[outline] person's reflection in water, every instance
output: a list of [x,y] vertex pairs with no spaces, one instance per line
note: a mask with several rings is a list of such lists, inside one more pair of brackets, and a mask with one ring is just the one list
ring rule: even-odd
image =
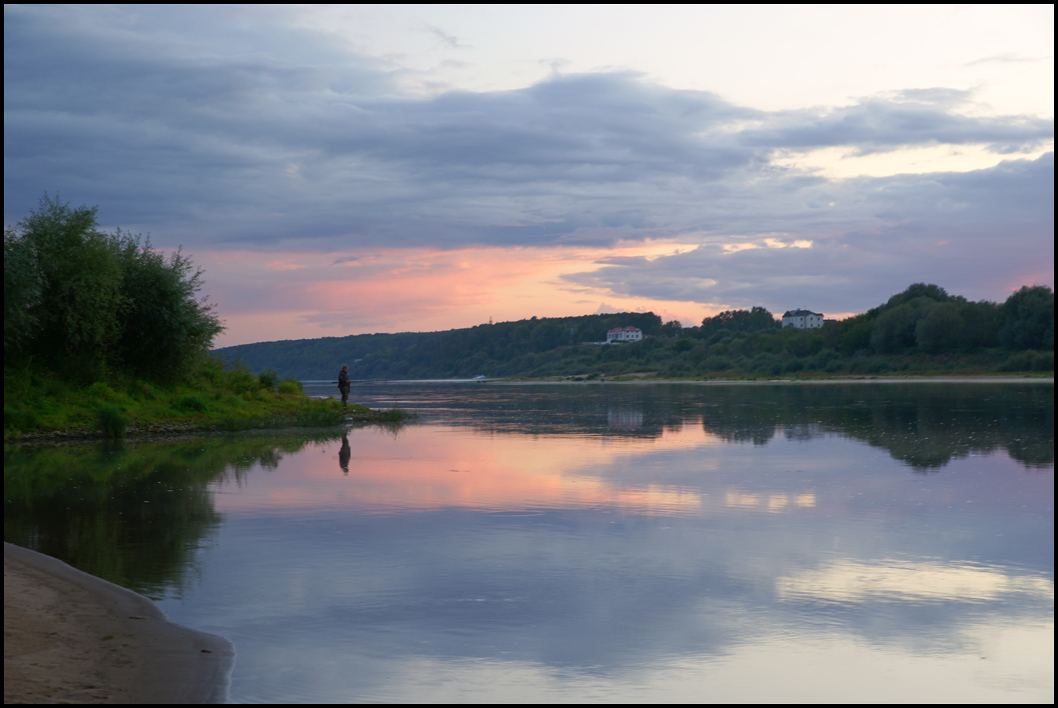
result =
[[339,462],[344,474],[348,475],[349,471],[349,464],[351,456],[351,450],[349,441],[347,435],[343,434],[342,446],[339,452]]

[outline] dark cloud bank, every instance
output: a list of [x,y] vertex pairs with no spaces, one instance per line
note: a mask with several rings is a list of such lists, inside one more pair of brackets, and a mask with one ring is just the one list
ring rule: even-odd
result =
[[[620,72],[558,77],[521,90],[487,93],[450,92],[431,98],[408,97],[397,89],[398,74],[374,60],[349,53],[334,39],[285,26],[283,11],[175,10],[62,9],[33,6],[5,8],[5,222],[9,225],[29,212],[46,189],[76,204],[99,204],[102,221],[153,233],[156,242],[194,248],[309,248],[340,252],[362,247],[607,244],[617,239],[675,238],[698,249],[668,257],[609,264],[598,271],[570,277],[571,284],[602,286],[631,295],[742,306],[803,307],[842,312],[870,307],[914,281],[934,281],[966,296],[1000,299],[1017,283],[1053,281],[1053,153],[973,172],[833,180],[773,164],[776,151],[839,146],[865,154],[910,146],[979,145],[1012,156],[1053,139],[1053,121],[1029,117],[970,117],[956,111],[969,96],[947,89],[904,91],[837,109],[767,113],[734,105],[710,93],[668,89]],[[812,241],[812,248],[761,248],[724,253],[727,243],[762,243],[765,238]]]

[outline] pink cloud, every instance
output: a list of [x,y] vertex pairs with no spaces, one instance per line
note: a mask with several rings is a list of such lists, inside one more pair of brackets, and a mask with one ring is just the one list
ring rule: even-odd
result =
[[292,263],[288,263],[278,260],[269,263],[264,267],[279,270],[296,270],[303,269],[307,266]]
[[432,249],[401,250],[387,249],[342,254],[310,252],[288,253],[225,252],[200,254],[198,259],[206,268],[207,289],[229,328],[217,341],[217,347],[264,340],[320,337],[384,331],[430,331],[472,326],[482,322],[590,314],[605,300],[616,311],[654,311],[666,320],[675,319],[694,325],[706,314],[700,305],[633,298],[607,290],[574,284],[559,277],[565,273],[595,268],[600,257],[619,255],[637,256],[672,246],[634,244],[615,248],[478,248],[443,251]]

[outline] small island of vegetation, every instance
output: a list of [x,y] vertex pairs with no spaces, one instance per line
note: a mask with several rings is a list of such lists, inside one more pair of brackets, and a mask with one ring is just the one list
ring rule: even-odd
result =
[[4,441],[52,436],[117,437],[139,433],[333,426],[352,421],[393,421],[409,415],[401,411],[375,411],[353,404],[347,411],[335,400],[308,399],[297,379],[281,379],[271,367],[254,374],[241,362],[210,354],[213,338],[224,329],[213,306],[199,298],[202,272],[179,250],[166,257],[151,247],[150,240],[119,230],[112,234],[99,231],[96,208],[74,208],[45,194],[39,208],[4,234],[5,303],[4,328]]

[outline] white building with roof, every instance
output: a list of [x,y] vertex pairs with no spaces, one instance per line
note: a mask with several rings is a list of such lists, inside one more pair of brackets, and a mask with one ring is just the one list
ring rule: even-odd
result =
[[607,336],[607,343],[615,343],[639,341],[643,339],[642,331],[638,328],[633,326],[628,326],[623,328],[615,328],[608,331]]
[[782,328],[791,327],[799,329],[804,329],[821,328],[823,325],[823,314],[801,309],[788,311],[782,316]]

